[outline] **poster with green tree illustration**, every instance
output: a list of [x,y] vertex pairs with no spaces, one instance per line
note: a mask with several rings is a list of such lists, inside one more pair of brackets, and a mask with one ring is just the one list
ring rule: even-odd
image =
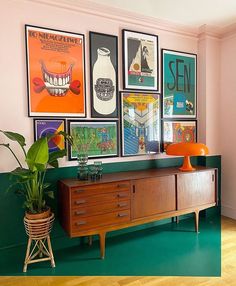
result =
[[163,118],[196,118],[196,86],[197,56],[194,54],[186,53],[175,51],[170,50],[162,49],[162,73],[163,105]]
[[77,159],[78,154],[84,154],[88,155],[88,158],[114,157],[119,155],[118,152],[118,134],[117,121],[84,121],[68,120],[68,126],[69,134],[72,135],[74,143],[70,148],[69,153],[69,160],[73,160]]

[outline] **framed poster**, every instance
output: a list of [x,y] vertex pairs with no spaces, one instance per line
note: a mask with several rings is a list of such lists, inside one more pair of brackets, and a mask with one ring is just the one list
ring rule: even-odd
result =
[[178,120],[180,121],[163,121],[163,133],[162,131],[163,137],[163,151],[165,151],[167,146],[172,143],[177,143],[181,142],[186,143],[186,142],[193,143],[197,141],[197,122],[196,120],[190,121],[182,121]]
[[197,75],[197,55],[175,51],[170,50],[162,49],[162,76],[163,84],[162,82],[163,104],[163,118],[196,118],[197,98],[197,83],[196,79]]
[[74,146],[69,146],[69,160],[76,160],[78,154],[87,154],[89,159],[90,158],[115,157],[119,155],[118,148],[118,125],[117,121],[90,121],[86,121],[68,120],[68,129],[69,133],[73,138],[74,142]]
[[118,118],[118,45],[118,40],[117,36],[110,35],[92,32],[89,33],[90,43],[90,63],[91,105],[91,118],[101,118],[105,117],[114,118]]
[[124,89],[128,89],[130,90],[134,89],[138,90],[157,91],[159,90],[159,76],[158,69],[159,71],[158,58],[158,36],[149,34],[126,30],[122,30],[123,42],[123,79]]
[[121,123],[122,145],[122,156],[143,155],[156,153],[160,153],[160,95],[151,93],[141,93],[121,92]]
[[60,31],[33,26],[25,25],[26,41],[28,91],[28,115],[42,117],[48,116],[73,117],[86,117],[85,75],[84,60],[84,35],[73,33]]
[[[38,118],[34,119],[34,139],[36,140],[48,134],[56,134],[61,131],[65,131],[65,120],[61,119],[36,119]],[[57,135],[48,142],[49,148],[49,152],[51,152],[65,149],[65,140],[63,136],[61,135]]]

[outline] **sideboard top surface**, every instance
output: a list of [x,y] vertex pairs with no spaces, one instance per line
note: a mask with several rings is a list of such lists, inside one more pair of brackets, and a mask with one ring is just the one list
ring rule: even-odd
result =
[[180,174],[187,174],[191,173],[204,171],[209,170],[215,170],[215,168],[210,168],[201,166],[197,166],[195,171],[187,172],[180,171],[177,167],[167,168],[152,169],[133,171],[116,172],[114,173],[103,174],[102,179],[94,181],[89,180],[83,181],[78,180],[77,178],[73,178],[60,180],[60,182],[68,186],[69,187],[77,187],[78,185],[82,186],[98,184],[103,183],[108,183],[120,181],[133,180],[148,178],[152,177],[165,176]]

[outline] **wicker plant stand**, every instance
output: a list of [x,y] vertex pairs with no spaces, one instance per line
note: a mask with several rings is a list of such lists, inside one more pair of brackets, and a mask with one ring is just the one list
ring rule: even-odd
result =
[[55,263],[52,250],[50,238],[50,234],[53,224],[54,219],[54,215],[52,212],[51,215],[47,218],[34,220],[28,219],[24,216],[24,223],[26,232],[28,236],[28,241],[25,259],[24,263],[23,272],[26,272],[28,264],[49,260],[51,261],[51,266],[55,268]]

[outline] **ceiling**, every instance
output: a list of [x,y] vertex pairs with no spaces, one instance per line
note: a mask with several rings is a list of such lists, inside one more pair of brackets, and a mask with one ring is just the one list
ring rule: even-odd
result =
[[[88,2],[95,2],[95,3],[109,6],[141,14],[147,16],[169,21],[181,24],[195,26],[200,26],[204,24],[212,25],[216,26],[223,27],[230,25],[236,22],[236,0],[91,0]],[[77,0],[72,0],[75,2]]]

